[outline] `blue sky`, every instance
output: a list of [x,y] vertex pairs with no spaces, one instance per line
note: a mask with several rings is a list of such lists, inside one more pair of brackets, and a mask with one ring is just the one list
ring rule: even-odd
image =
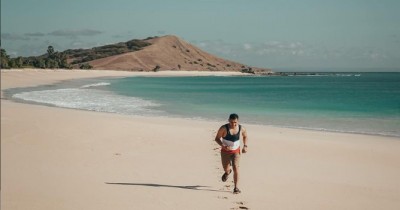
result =
[[173,34],[217,56],[254,66],[271,68],[314,69],[377,68],[400,68],[400,1],[396,0],[199,0],[193,1],[183,0],[16,0],[1,0],[1,46],[12,56],[26,56],[43,54],[49,45],[53,45],[57,51],[79,48],[87,48],[134,39]]

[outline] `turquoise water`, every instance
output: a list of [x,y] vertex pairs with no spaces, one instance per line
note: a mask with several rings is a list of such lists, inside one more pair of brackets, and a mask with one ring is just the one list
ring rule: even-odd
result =
[[133,77],[117,79],[87,80],[78,87],[52,87],[51,90],[23,91],[13,97],[58,106],[98,111],[115,112],[125,114],[179,117],[190,118],[197,118],[209,120],[225,121],[230,113],[238,113],[242,124],[259,124],[333,131],[373,134],[395,136],[400,136],[400,73],[322,73],[313,75],[289,76],[245,76],[223,77],[214,76],[200,77]]

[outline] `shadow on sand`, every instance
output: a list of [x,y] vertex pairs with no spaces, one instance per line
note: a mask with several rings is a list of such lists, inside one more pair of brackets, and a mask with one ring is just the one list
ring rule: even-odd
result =
[[138,186],[157,187],[176,188],[180,189],[195,190],[209,191],[222,192],[226,192],[222,190],[204,189],[205,188],[210,188],[209,186],[193,185],[186,186],[172,185],[157,184],[149,183],[110,183],[106,182],[105,184],[116,185],[125,185]]

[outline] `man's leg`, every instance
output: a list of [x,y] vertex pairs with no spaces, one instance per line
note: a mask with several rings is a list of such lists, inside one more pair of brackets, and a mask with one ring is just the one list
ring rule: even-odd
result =
[[223,169],[225,173],[222,178],[222,181],[226,181],[226,180],[228,176],[231,172],[231,154],[227,154],[223,152],[221,152],[221,160],[223,168]]
[[238,188],[239,180],[240,175],[239,177],[240,160],[240,153],[235,153],[237,154],[234,154],[232,159],[233,165],[234,178],[234,182],[235,188]]

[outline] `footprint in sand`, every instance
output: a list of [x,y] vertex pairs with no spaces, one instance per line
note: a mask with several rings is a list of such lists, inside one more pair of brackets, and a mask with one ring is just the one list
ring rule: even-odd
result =
[[236,202],[236,204],[240,205],[234,209],[249,209],[249,208],[245,206],[246,202],[240,201],[241,202]]
[[243,209],[250,209],[248,207],[244,206],[240,206],[236,207],[230,209],[232,210],[236,210]]
[[231,208],[231,210],[235,210],[244,209],[250,209],[248,207],[242,206],[238,206],[240,207]]
[[224,196],[218,196],[219,199],[228,199],[228,197]]

